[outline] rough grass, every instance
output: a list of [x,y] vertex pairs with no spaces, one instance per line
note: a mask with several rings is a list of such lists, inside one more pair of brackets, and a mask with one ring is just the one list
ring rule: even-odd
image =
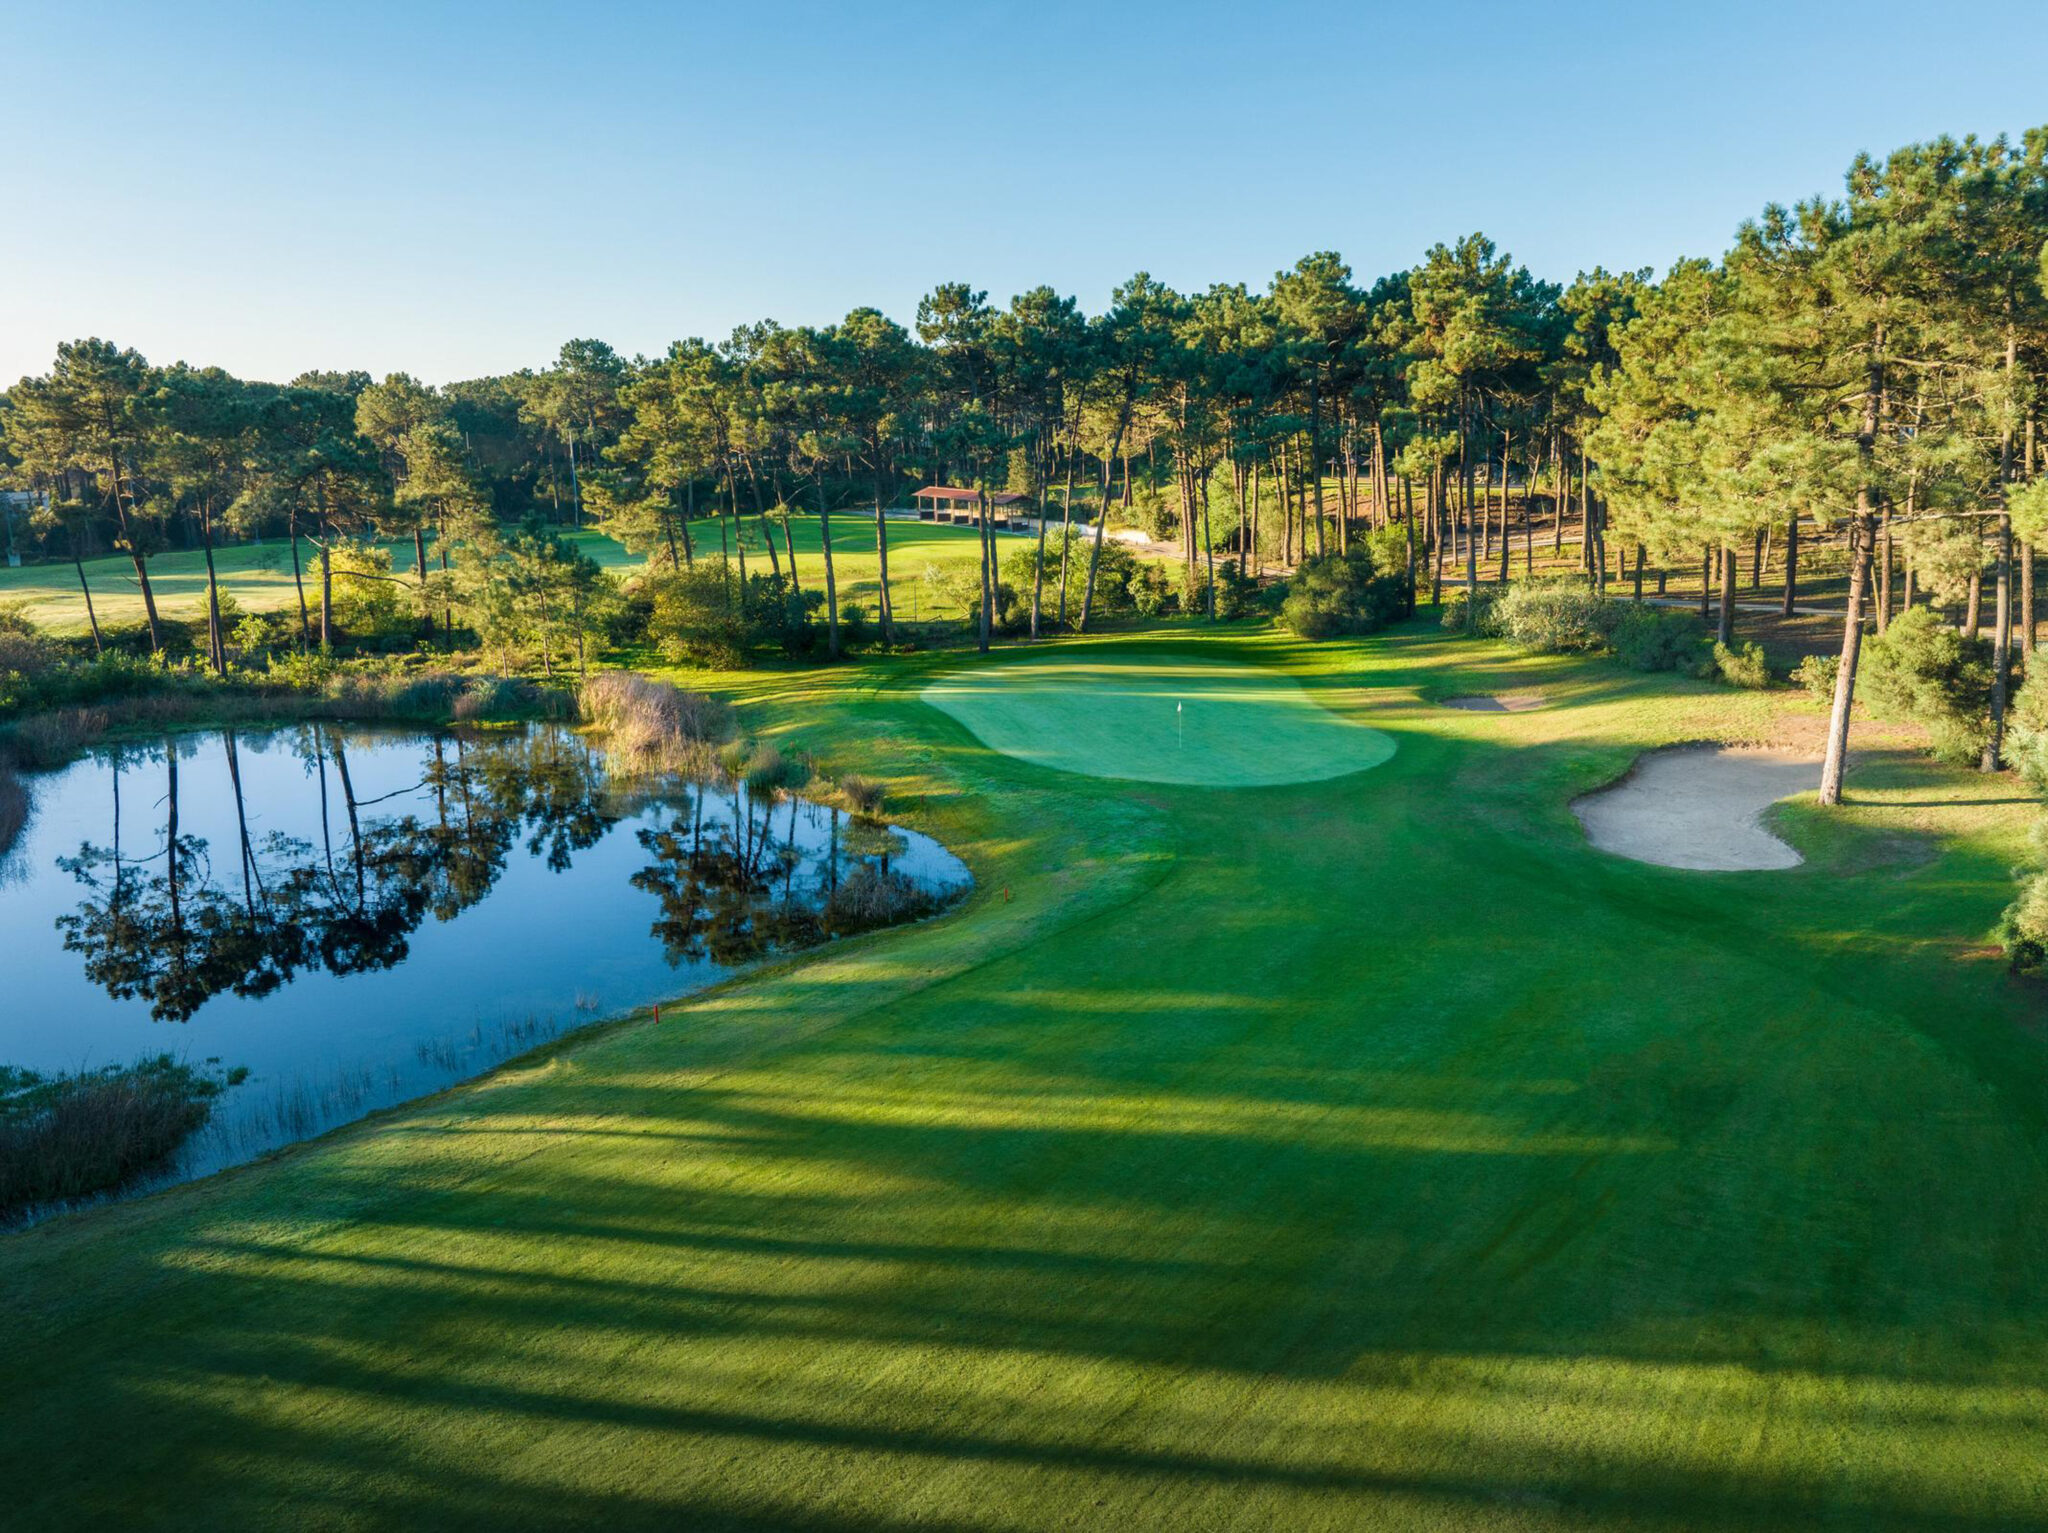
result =
[[[1807,862],[1781,874],[1698,875],[1637,865],[1587,847],[1567,805],[1652,745],[1810,731],[1813,704],[1569,659],[1534,659],[1413,628],[1356,644],[1199,643],[1198,653],[1289,668],[1321,702],[1399,736],[1400,751],[1368,776],[1231,793],[1051,773],[991,750],[916,698],[931,669],[902,662],[730,679],[748,730],[886,780],[897,815],[962,851],[979,880],[965,907],[940,921],[832,946],[476,1085],[235,1173],[0,1241],[0,1398],[26,1402],[0,1440],[10,1525],[863,1528],[2016,1529],[2047,1523],[2048,1073],[2037,991],[2012,987],[1987,944],[2032,812],[2010,785],[1882,754],[1858,765],[1848,812],[1786,821]],[[1524,715],[1464,715],[1423,700],[1539,687],[1553,705]],[[1932,849],[1910,866],[1870,855],[1902,834]]]

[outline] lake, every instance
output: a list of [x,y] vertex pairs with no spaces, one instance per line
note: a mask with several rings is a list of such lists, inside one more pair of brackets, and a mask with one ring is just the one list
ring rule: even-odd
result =
[[570,729],[542,725],[510,733],[419,733],[307,724],[279,730],[221,730],[97,750],[66,768],[31,778],[31,822],[0,866],[0,1063],[51,1074],[165,1053],[250,1073],[220,1098],[210,1122],[149,1185],[203,1174],[476,1074],[566,1030],[714,983],[765,958],[936,908],[971,882],[965,865],[930,838],[800,799],[751,794],[741,786],[613,781],[602,754]]

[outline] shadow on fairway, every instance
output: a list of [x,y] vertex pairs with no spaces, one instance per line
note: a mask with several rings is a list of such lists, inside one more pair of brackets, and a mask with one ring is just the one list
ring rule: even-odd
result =
[[[36,1411],[0,1448],[26,1522],[768,1527],[1245,1526],[2014,1529],[2039,1525],[2048,1224],[2039,1218],[2048,1070],[2015,1021],[2028,1009],[1935,941],[1996,913],[2002,847],[1981,837],[1883,884],[1812,867],[1728,882],[1601,857],[1563,807],[1588,779],[1621,770],[1643,731],[1568,714],[1421,723],[1415,671],[1369,659],[1298,678],[1348,710],[1383,694],[1402,750],[1373,776],[1226,794],[1051,775],[1002,756],[896,694],[859,724],[908,730],[919,794],[999,800],[968,854],[980,886],[962,915],[790,965],[644,1026],[223,1182],[31,1234],[7,1270],[26,1322],[0,1381]],[[1580,681],[1592,709],[1639,696],[1638,681]],[[1850,850],[1879,833],[1854,818],[1829,833]],[[1952,792],[1903,769],[1891,793]]]

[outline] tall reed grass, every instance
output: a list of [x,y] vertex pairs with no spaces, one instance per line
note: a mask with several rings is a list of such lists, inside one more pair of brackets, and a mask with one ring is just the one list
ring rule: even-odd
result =
[[669,771],[694,776],[706,776],[717,762],[717,747],[732,736],[735,727],[731,709],[720,700],[629,672],[604,672],[583,682],[578,695],[579,717],[601,733],[606,750],[630,771]]

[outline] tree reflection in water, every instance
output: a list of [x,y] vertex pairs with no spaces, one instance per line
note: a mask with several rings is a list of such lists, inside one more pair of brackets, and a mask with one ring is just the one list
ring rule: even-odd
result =
[[[261,998],[309,970],[341,975],[392,968],[408,958],[411,936],[427,918],[450,921],[488,896],[516,845],[558,873],[617,824],[624,812],[599,756],[568,730],[540,728],[505,736],[443,735],[424,742],[420,782],[367,800],[359,796],[343,731],[316,723],[283,736],[304,767],[318,806],[318,841],[276,833],[253,836],[242,784],[240,737],[231,729],[218,735],[234,812],[232,867],[218,866],[206,841],[180,824],[180,765],[199,749],[191,735],[112,757],[112,837],[58,861],[85,889],[77,909],[58,918],[66,949],[83,955],[87,977],[117,999],[142,998],[159,1020],[186,1020],[216,994]],[[794,800],[754,802],[742,789],[689,786],[661,795],[673,809],[666,824],[637,832],[651,860],[631,881],[659,901],[652,932],[672,965],[706,959],[725,967],[935,909],[951,890],[926,888],[890,868],[904,842],[887,828]],[[124,785],[139,769],[164,789],[154,851],[136,856],[123,840]],[[831,819],[823,846],[805,852],[797,820],[823,814]]]

